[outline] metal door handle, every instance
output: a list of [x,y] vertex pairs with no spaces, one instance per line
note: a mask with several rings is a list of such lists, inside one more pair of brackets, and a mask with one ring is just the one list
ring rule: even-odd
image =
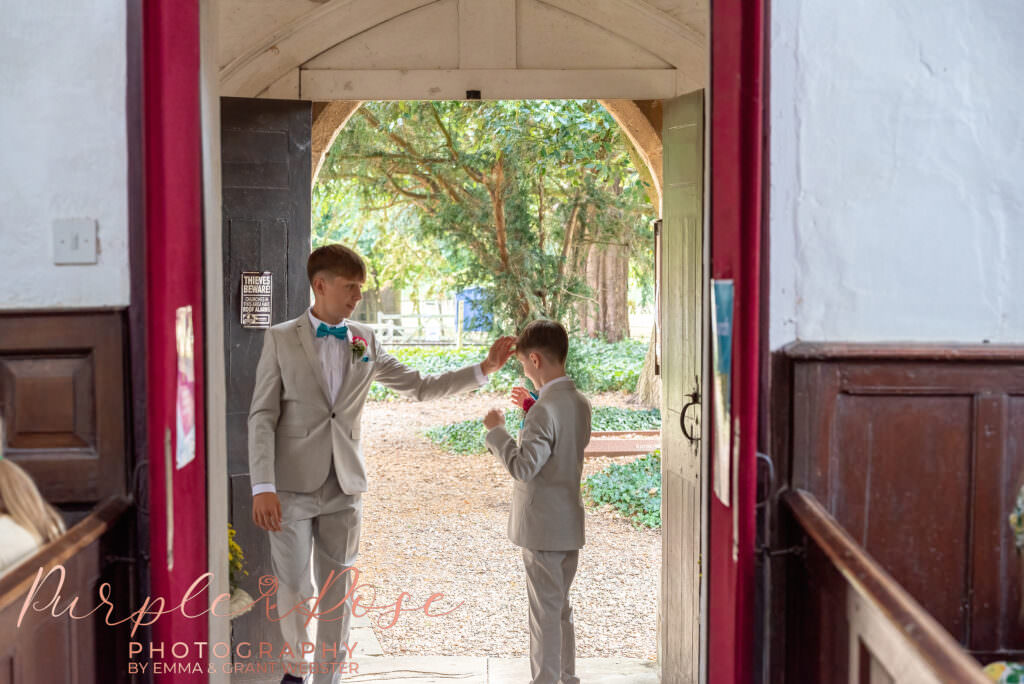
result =
[[688,431],[685,423],[685,419],[687,412],[691,406],[700,406],[701,398],[699,391],[695,391],[687,396],[690,400],[684,407],[680,415],[680,427],[684,435],[692,443],[700,440],[699,436],[695,437]]

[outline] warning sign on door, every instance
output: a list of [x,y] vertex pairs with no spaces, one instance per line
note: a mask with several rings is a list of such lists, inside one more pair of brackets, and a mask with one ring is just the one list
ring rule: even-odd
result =
[[241,292],[240,307],[241,325],[245,328],[267,328],[271,326],[272,308],[272,272],[241,272]]

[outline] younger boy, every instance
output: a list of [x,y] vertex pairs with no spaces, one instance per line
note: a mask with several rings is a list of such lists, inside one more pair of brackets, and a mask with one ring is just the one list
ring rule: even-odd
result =
[[[583,465],[583,453],[591,434],[591,404],[564,372],[569,338],[563,326],[551,320],[538,320],[527,325],[517,340],[516,353],[527,375],[539,392],[536,401],[528,405],[518,444],[506,430],[502,411],[493,408],[484,418],[487,448],[499,457],[515,480],[508,529],[509,540],[522,548],[527,580],[532,684],[578,684],[580,680],[575,675],[575,637],[569,591],[577,569],[579,549],[584,545],[584,510],[580,487]],[[527,394],[521,387],[513,392],[513,403],[522,406]]]

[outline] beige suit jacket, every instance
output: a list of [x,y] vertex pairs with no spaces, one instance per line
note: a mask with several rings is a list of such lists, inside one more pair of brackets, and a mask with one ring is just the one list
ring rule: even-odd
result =
[[585,543],[584,509],[580,487],[583,469],[584,449],[591,439],[591,405],[587,397],[578,391],[572,380],[559,382],[543,392],[526,414],[518,445],[503,425],[490,430],[485,441],[488,449],[500,459],[514,479],[512,502],[508,526],[508,538],[518,546],[534,550],[565,551],[580,549]]
[[367,363],[347,353],[341,386],[333,403],[329,401],[326,382],[314,344],[314,334],[307,312],[297,318],[269,328],[265,334],[248,420],[248,449],[251,483],[272,483],[278,491],[313,492],[326,481],[333,460],[341,489],[348,495],[367,491],[365,463],[360,438],[361,413],[370,386],[374,380],[416,400],[432,399],[479,387],[476,368],[470,366],[441,374],[425,376],[384,352],[370,327],[357,322],[347,322],[352,336],[360,336],[367,340]]

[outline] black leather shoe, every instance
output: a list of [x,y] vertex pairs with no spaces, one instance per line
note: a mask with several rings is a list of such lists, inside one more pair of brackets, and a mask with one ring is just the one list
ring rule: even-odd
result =
[[281,680],[281,684],[303,684],[304,679],[291,674],[286,673]]

